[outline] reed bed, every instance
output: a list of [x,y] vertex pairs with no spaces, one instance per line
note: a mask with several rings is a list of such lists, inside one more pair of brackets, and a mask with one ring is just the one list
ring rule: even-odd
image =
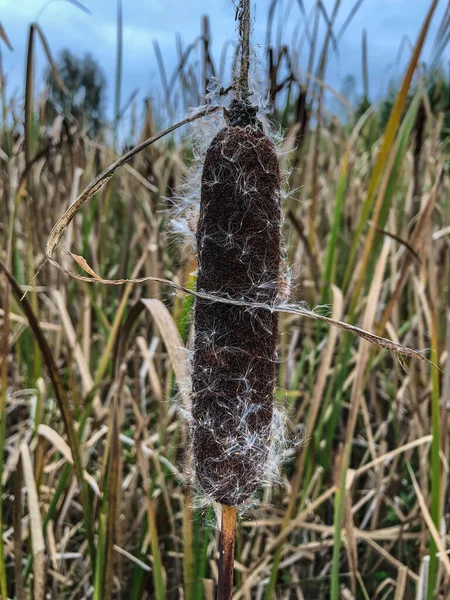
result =
[[[436,2],[431,3],[386,125],[382,125],[378,106],[369,106],[341,121],[328,112],[326,80],[326,59],[342,33],[334,30],[334,13],[327,15],[328,33],[320,45],[313,26],[324,17],[320,2],[310,16],[300,14],[309,25],[295,43],[270,34],[284,17],[275,1],[268,20],[266,81],[271,101],[270,120],[282,129],[280,167],[289,172],[287,197],[282,200],[285,279],[278,284],[294,301],[407,347],[422,350],[431,362],[401,357],[348,332],[298,314],[279,313],[275,400],[285,415],[288,445],[277,485],[260,488],[241,511],[237,525],[232,598],[303,599],[444,599],[449,597],[448,404],[450,397],[450,187],[445,105],[435,106],[425,77],[414,75]],[[51,47],[41,30],[31,25],[25,101],[9,99],[2,74],[2,124],[0,132],[1,329],[0,448],[1,598],[131,599],[213,598],[218,575],[219,527],[213,504],[200,494],[186,467],[193,457],[185,415],[190,413],[189,366],[193,344],[193,297],[165,285],[164,280],[195,291],[197,258],[174,225],[175,198],[186,195],[186,178],[192,177],[193,137],[200,137],[215,117],[195,120],[183,134],[164,137],[130,160],[73,218],[60,244],[72,252],[57,254],[64,269],[109,279],[151,278],[140,285],[115,287],[76,280],[44,263],[46,240],[54,225],[84,187],[118,158],[120,115],[120,71],[117,75],[115,123],[102,140],[90,140],[74,121],[58,119],[49,127],[44,123],[42,101],[32,90],[33,41],[36,30],[51,59]],[[179,110],[204,105],[214,75],[226,77],[226,67],[210,55],[210,24],[206,18],[195,47],[178,45],[180,61],[172,75],[165,73],[162,54],[156,51],[166,88],[167,109],[149,102],[140,128],[130,126],[129,137],[135,145],[159,133]],[[308,78],[295,50],[297,43],[309,44]],[[200,69],[192,56],[200,50]],[[443,20],[442,40],[449,22]],[[1,44],[8,34],[0,29]]]

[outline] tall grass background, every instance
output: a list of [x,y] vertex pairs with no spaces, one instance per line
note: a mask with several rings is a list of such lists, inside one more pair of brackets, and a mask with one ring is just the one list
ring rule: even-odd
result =
[[[295,300],[329,308],[333,316],[427,353],[432,363],[402,360],[363,340],[294,315],[280,315],[276,397],[286,411],[288,430],[294,437],[304,425],[306,441],[292,450],[281,472],[284,485],[261,491],[255,506],[247,508],[238,525],[233,598],[386,599],[449,597],[448,408],[450,397],[450,208],[448,98],[435,99],[446,79],[420,67],[421,54],[437,2],[424,6],[423,25],[385,119],[381,107],[370,103],[364,59],[365,97],[356,108],[326,83],[326,63],[345,31],[334,30],[339,0],[328,14],[320,1],[308,16],[299,2],[302,18],[298,38],[308,49],[308,64],[301,64],[293,44],[284,44],[278,32],[283,21],[275,0],[270,9],[262,74],[271,102],[271,120],[283,130],[282,164],[291,171],[283,231]],[[187,444],[185,427],[177,406],[185,404],[186,352],[192,337],[192,297],[177,295],[157,282],[113,288],[76,281],[47,266],[35,276],[43,261],[46,238],[55,222],[84,187],[121,154],[121,130],[136,144],[162,129],[180,111],[204,104],[211,78],[227,71],[224,59],[210,55],[210,22],[205,16],[196,45],[201,64],[192,59],[192,47],[178,44],[179,64],[168,74],[157,42],[154,46],[166,102],[164,106],[148,104],[142,123],[124,121],[122,102],[122,13],[119,1],[114,121],[100,139],[89,139],[75,120],[58,118],[49,127],[44,120],[44,99],[34,90],[36,44],[41,44],[56,79],[59,75],[44,31],[34,22],[29,29],[24,98],[11,98],[1,75],[0,186],[1,276],[0,423],[0,598],[130,598],[213,599],[218,559],[218,533],[213,507],[201,505],[184,472]],[[169,279],[191,289],[195,284],[195,258],[170,231],[170,206],[190,168],[193,139],[190,134],[164,138],[136,157],[74,218],[63,242],[105,278],[151,276]],[[438,64],[449,38],[450,13],[446,11],[435,47],[434,66]],[[342,103],[346,117],[340,120],[329,111],[329,96]],[[7,31],[0,27],[1,53],[8,51]],[[62,254],[63,265],[74,269],[72,257]],[[326,36],[318,37],[318,27],[326,23]],[[360,3],[348,14],[347,25]]]

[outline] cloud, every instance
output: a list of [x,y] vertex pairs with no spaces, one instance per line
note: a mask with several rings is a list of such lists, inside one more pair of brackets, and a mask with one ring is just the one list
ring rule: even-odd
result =
[[[125,0],[123,4],[123,33],[124,43],[123,66],[123,100],[135,89],[139,88],[141,95],[157,95],[160,85],[159,73],[152,41],[157,38],[163,55],[167,72],[171,72],[177,64],[176,33],[181,35],[185,47],[199,35],[202,15],[209,11],[211,22],[213,55],[219,60],[221,49],[226,41],[235,38],[234,6],[231,0],[210,3],[205,0]],[[384,90],[391,73],[400,75],[409,56],[408,48],[396,70],[387,70],[396,60],[397,52],[404,34],[414,44],[428,7],[412,0],[391,0],[387,3],[376,0],[365,0],[348,28],[339,45],[339,55],[331,57],[326,80],[338,90],[345,76],[350,73],[356,76],[357,82],[361,82],[361,38],[363,29],[367,29],[369,72],[371,90],[375,96]],[[85,5],[92,11],[92,15],[87,15],[68,2],[53,1],[45,8],[39,20],[54,55],[66,47],[79,54],[91,52],[107,76],[110,99],[113,94],[116,53],[117,4],[111,0],[84,0]],[[23,87],[27,31],[28,25],[34,20],[45,3],[41,0],[14,1],[0,0],[2,23],[14,47],[14,53],[2,48],[3,61],[9,84],[9,91]],[[288,13],[289,0],[280,1],[274,21],[274,37],[280,21],[284,30],[284,41],[289,44],[296,27],[303,26],[301,13],[296,2],[290,1],[291,8]],[[263,48],[265,38],[269,0],[258,0],[255,15],[253,42]],[[355,0],[342,0],[334,31],[340,28],[354,5]],[[435,17],[424,57],[428,60],[431,55],[431,43],[445,8],[441,6]],[[36,73],[40,73],[47,63],[39,51]],[[323,3],[330,16],[336,1],[327,0]],[[308,13],[314,5],[314,0],[304,1]],[[302,68],[306,71],[306,55],[304,51]]]

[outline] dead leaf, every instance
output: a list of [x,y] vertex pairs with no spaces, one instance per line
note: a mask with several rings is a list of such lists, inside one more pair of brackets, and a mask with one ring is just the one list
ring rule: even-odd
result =
[[93,277],[99,280],[99,281],[103,281],[102,277],[98,276],[95,272],[89,265],[84,257],[75,254],[69,251],[68,252],[68,253],[77,263],[83,270]]

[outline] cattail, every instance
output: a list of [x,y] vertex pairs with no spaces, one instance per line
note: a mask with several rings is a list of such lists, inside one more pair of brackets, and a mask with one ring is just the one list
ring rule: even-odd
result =
[[[263,482],[271,439],[275,377],[275,360],[278,325],[277,314],[271,309],[277,301],[279,282],[281,212],[280,205],[280,171],[276,150],[257,117],[257,109],[250,104],[248,88],[250,22],[250,0],[240,0],[237,13],[241,43],[241,61],[239,78],[229,110],[225,112],[228,123],[213,139],[206,153],[202,175],[199,219],[196,234],[198,261],[197,291],[203,294],[195,300],[195,329],[192,379],[192,411],[194,464],[197,477],[204,491],[217,502],[222,503],[222,514],[218,591],[217,600],[230,600],[232,592],[236,513],[236,506],[246,501]],[[219,296],[233,299],[241,304],[227,304],[219,301]]]
[[200,213],[197,232],[198,268],[197,290],[202,292],[230,297],[248,303],[254,302],[267,304],[268,308],[227,305],[213,300],[197,299],[195,309],[195,333],[193,367],[193,440],[196,474],[205,492],[220,503],[231,506],[242,503],[252,495],[261,483],[269,448],[275,383],[275,358],[277,335],[277,315],[269,309],[277,297],[280,256],[280,172],[275,148],[272,142],[263,132],[259,122],[252,116],[245,125],[224,127],[213,140],[206,154],[202,179]]

